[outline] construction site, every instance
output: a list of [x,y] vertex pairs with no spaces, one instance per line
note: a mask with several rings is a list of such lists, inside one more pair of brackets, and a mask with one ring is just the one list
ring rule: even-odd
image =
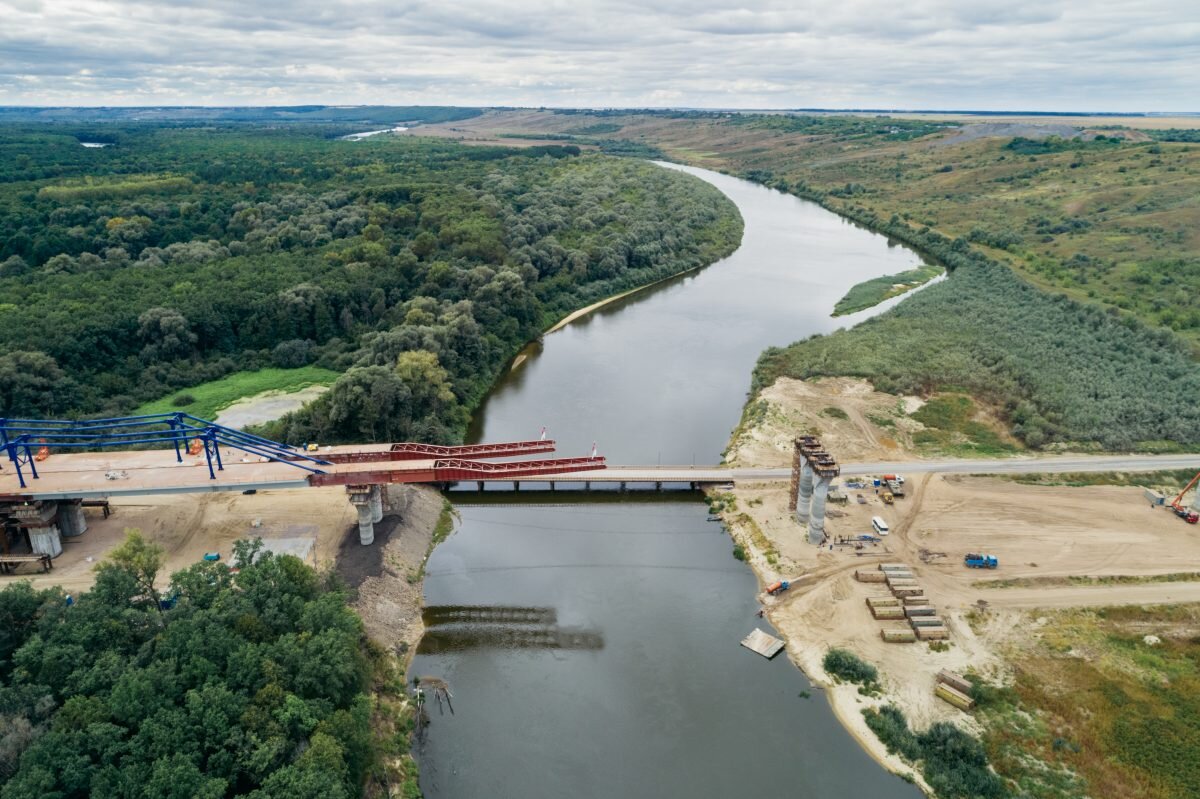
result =
[[[724,515],[736,540],[745,546],[766,590],[761,597],[768,618],[786,641],[788,656],[810,675],[823,675],[822,658],[830,648],[845,648],[879,668],[885,696],[866,697],[853,686],[825,678],[826,690],[842,721],[880,759],[902,768],[866,727],[860,709],[894,703],[917,729],[943,719],[973,726],[963,691],[952,680],[969,669],[1003,683],[1026,642],[1037,640],[1045,614],[1059,609],[1200,602],[1200,582],[1183,571],[1200,557],[1200,537],[1194,524],[1200,503],[1194,478],[1182,491],[1154,489],[1154,474],[1145,475],[1145,485],[1037,485],[1000,477],[929,473],[838,476],[836,455],[844,449],[856,458],[918,463],[921,459],[895,430],[875,426],[867,419],[878,407],[896,407],[896,397],[878,394],[861,381],[837,380],[773,387],[763,392],[770,405],[759,423],[741,431],[726,459],[743,468],[793,467],[788,488],[776,483],[740,481],[731,489],[733,511]],[[827,413],[829,406],[843,409],[845,416]],[[796,429],[822,433],[795,437]]]

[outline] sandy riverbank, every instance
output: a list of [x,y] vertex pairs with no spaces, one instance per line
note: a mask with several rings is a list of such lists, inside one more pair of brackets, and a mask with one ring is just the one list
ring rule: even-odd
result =
[[[870,489],[846,488],[849,503],[830,506],[825,528],[829,536],[856,536],[870,531],[871,516],[883,516],[892,534],[863,549],[814,547],[788,508],[787,485],[739,483],[732,492],[734,506],[722,513],[732,536],[748,550],[748,559],[764,586],[778,579],[793,580],[793,588],[778,597],[761,597],[771,623],[786,641],[789,658],[825,690],[835,714],[876,760],[901,775],[914,769],[888,753],[862,719],[863,708],[894,703],[917,729],[945,720],[977,734],[976,720],[934,697],[935,675],[941,669],[976,671],[992,679],[1006,679],[1022,650],[1037,639],[1039,609],[1200,600],[1200,583],[1185,581],[1104,585],[1072,583],[1065,578],[1084,576],[1135,579],[1181,572],[1181,564],[1200,558],[1200,544],[1170,512],[1149,508],[1139,487],[1100,486],[1078,487],[1028,485],[998,478],[932,474],[909,477],[907,495],[888,506]],[[789,466],[794,435],[815,431],[835,457],[850,459],[898,461],[917,460],[904,416],[920,402],[875,392],[866,381],[843,378],[805,382],[784,379],[762,392],[763,406],[736,433],[727,459],[746,468]],[[880,561],[907,563],[950,631],[949,648],[938,652],[925,643],[891,644],[881,641],[880,629],[901,624],[873,620],[864,599],[888,594],[885,587],[855,581],[855,569],[875,569]],[[884,695],[879,698],[862,697],[854,685],[839,685],[821,667],[825,653],[833,647],[846,648],[878,668]],[[964,568],[962,557],[969,551],[986,551],[1000,558],[1000,570],[985,572]],[[1038,578],[1052,578],[1045,587],[1029,581]],[[871,420],[886,417],[886,428]]]

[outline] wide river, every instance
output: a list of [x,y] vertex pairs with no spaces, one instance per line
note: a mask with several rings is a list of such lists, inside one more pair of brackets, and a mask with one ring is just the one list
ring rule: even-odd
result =
[[[431,711],[432,723],[418,744],[422,789],[432,799],[567,797],[684,797],[789,796],[816,799],[918,797],[921,793],[874,763],[837,721],[823,696],[783,654],[768,662],[737,643],[757,625],[757,580],[748,566],[732,558],[730,538],[691,494],[660,502],[624,501],[603,503],[471,504],[473,493],[458,493],[461,526],[431,557],[424,587],[432,625],[410,674],[444,677],[453,693],[454,714]],[[704,170],[671,166],[713,183],[737,204],[746,223],[743,244],[733,255],[705,269],[614,303],[546,337],[519,366],[498,382],[474,423],[473,439],[499,441],[533,438],[544,425],[564,456],[588,454],[594,441],[611,464],[717,464],[744,403],[752,367],[763,349],[856,322],[861,316],[830,319],[832,306],[851,286],[866,279],[915,267],[918,256],[805,201],[745,181]]]

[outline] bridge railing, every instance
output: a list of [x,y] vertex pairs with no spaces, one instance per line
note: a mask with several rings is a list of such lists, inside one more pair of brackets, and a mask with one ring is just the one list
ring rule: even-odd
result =
[[184,413],[170,413],[86,420],[0,419],[0,445],[14,465],[20,486],[27,488],[23,466],[27,468],[33,479],[39,479],[36,463],[48,455],[51,447],[58,449],[95,449],[170,444],[174,449],[177,462],[182,462],[184,453],[192,450],[196,441],[202,445],[212,480],[223,467],[220,444],[275,462],[284,463],[313,474],[325,473],[320,467],[330,463],[268,439],[213,423]]

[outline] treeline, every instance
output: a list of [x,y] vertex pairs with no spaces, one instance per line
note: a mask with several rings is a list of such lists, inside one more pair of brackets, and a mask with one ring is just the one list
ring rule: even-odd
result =
[[1096,442],[1108,449],[1149,449],[1200,445],[1200,406],[1193,400],[1200,389],[1200,370],[1186,346],[1169,332],[1149,329],[1137,321],[1038,290],[1001,265],[978,261],[953,271],[947,280],[919,291],[889,311],[852,328],[766,351],[760,359],[753,378],[756,392],[782,375],[805,379],[828,374],[867,377],[881,390],[899,393],[926,393],[950,387],[961,388],[999,407],[1017,437],[1033,448],[1059,442]]
[[[506,359],[555,317],[606,294],[713,261],[734,249],[742,229],[735,207],[715,189],[694,178],[641,163],[595,155],[581,156],[577,147],[479,148],[406,137],[350,142],[330,141],[304,128],[175,129],[125,128],[119,146],[84,151],[72,137],[24,129],[0,130],[0,146],[16,153],[24,168],[0,158],[0,228],[0,415],[118,414],[173,391],[239,370],[315,363],[347,373],[320,406],[287,422],[277,433],[307,439],[454,438],[471,406]],[[128,187],[140,185],[152,192],[130,196]],[[160,176],[180,179],[163,187]]]
[[896,214],[885,220],[871,210],[799,180],[790,182],[767,171],[751,170],[745,177],[817,201],[855,222],[901,242],[951,271],[948,279],[914,294],[892,309],[853,328],[768,350],[760,357],[751,382],[755,394],[781,376],[797,378],[849,375],[870,379],[880,391],[927,394],[942,389],[964,390],[996,406],[1016,437],[1035,449],[1062,442],[1100,445],[1108,449],[1165,450],[1200,446],[1200,406],[1190,399],[1200,387],[1200,368],[1187,344],[1167,330],[1151,328],[1114,308],[1106,309],[1043,292],[971,246],[969,239],[947,237],[927,226],[914,227]]
[[13,799],[96,796],[156,799],[213,799],[242,796],[258,799],[310,799],[360,796],[363,784],[381,764],[381,745],[371,734],[371,700],[366,693],[373,661],[360,621],[347,607],[345,595],[296,558],[260,551],[261,542],[240,541],[235,547],[235,571],[222,562],[200,562],[174,574],[165,595],[154,589],[162,553],[134,533],[98,567],[94,588],[69,600],[60,589],[33,590],[27,582],[10,583],[0,594],[0,798]]

